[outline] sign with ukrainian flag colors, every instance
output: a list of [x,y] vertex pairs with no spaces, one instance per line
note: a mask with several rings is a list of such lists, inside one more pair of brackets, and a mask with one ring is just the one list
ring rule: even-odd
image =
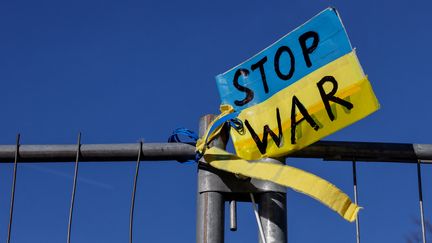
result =
[[230,106],[236,112],[237,119],[243,124],[242,129],[231,129],[231,135],[237,155],[242,158],[251,160],[266,157],[281,157],[311,144],[330,134],[347,126],[365,117],[378,109],[379,105],[368,80],[361,67],[355,52],[352,47],[338,13],[334,8],[328,8],[304,24],[245,62],[216,77],[222,104]]
[[[315,142],[328,135],[365,117],[378,109],[379,105],[368,80],[361,67],[347,36],[345,29],[336,10],[332,8],[328,8],[304,24],[245,62],[224,73],[217,76],[217,83],[222,102],[221,113],[209,126],[204,136],[198,140],[196,145],[198,154],[202,155],[205,161],[217,169],[253,178],[270,181],[293,189],[316,199],[336,212],[345,219],[351,222],[355,220],[360,209],[346,194],[329,182],[308,172],[286,165],[264,163],[258,159],[266,157],[284,157]],[[210,142],[220,133],[227,123],[231,126],[230,134],[237,154],[232,154],[224,150],[209,146]]]

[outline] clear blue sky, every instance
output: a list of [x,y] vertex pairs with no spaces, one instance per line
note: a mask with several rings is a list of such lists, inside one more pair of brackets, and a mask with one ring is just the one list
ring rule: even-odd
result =
[[[432,2],[425,1],[191,1],[4,1],[0,2],[0,109],[0,144],[14,144],[16,132],[22,132],[22,144],[75,143],[78,131],[83,131],[82,143],[130,143],[142,138],[148,142],[165,142],[172,129],[186,127],[197,130],[198,119],[202,114],[217,113],[220,104],[214,77],[252,56],[327,7],[334,6],[339,10],[352,43],[381,103],[381,110],[367,118],[327,138],[333,140],[431,143],[430,128],[432,117],[430,96],[432,69],[430,64],[432,36],[430,32]],[[142,164],[136,204],[135,242],[195,242],[196,168],[195,163],[152,162]],[[416,166],[403,164],[361,163],[358,167],[360,205],[364,207],[360,214],[363,242],[406,242],[405,238],[419,230],[414,220],[419,217],[417,195]],[[81,163],[73,228],[72,242],[127,242],[129,207],[134,171],[134,162],[118,163]],[[66,241],[68,210],[72,183],[73,163],[57,164],[20,164],[19,168],[12,242],[17,243],[39,242],[56,243]],[[355,242],[355,226],[311,198],[288,190],[288,232],[290,242]],[[351,163],[288,159],[288,163],[326,178],[352,196]],[[257,238],[256,225],[250,204],[239,204],[239,232],[231,233],[226,227],[226,242],[255,242]],[[6,240],[12,164],[0,164],[0,241]],[[425,213],[428,219],[432,218],[431,167],[424,166]]]

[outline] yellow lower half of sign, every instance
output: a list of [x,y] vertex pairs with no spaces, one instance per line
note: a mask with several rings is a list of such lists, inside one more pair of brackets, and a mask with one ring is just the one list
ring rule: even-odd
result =
[[345,219],[351,222],[355,220],[360,209],[358,205],[352,203],[348,196],[335,186],[329,182],[315,175],[293,167],[285,165],[257,162],[250,162],[240,158],[221,149],[213,147],[206,150],[204,157],[205,161],[215,168],[233,173],[239,174],[246,176],[263,180],[267,180],[291,188],[314,198],[335,211]]
[[238,117],[244,124],[242,131],[231,129],[231,135],[237,155],[242,158],[250,160],[259,159],[265,157],[281,157],[307,146],[363,118],[379,109],[379,105],[368,80],[361,67],[354,51],[326,65],[279,92],[260,104],[247,108],[240,113]]

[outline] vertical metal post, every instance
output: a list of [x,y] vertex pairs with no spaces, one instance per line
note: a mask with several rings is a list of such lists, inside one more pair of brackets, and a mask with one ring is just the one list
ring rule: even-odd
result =
[[[287,243],[287,217],[286,202],[287,200],[286,193],[274,192],[266,192],[258,194],[258,198],[259,212],[263,229],[265,236],[266,243]],[[284,163],[284,159],[266,159],[276,163]],[[260,237],[259,243],[263,243]]]
[[[197,214],[196,237],[196,243],[224,243],[224,198],[221,192],[204,192],[200,193],[198,190],[197,201]],[[214,115],[206,115],[200,119],[199,134],[201,138],[203,136],[207,128],[211,122],[215,117]],[[216,139],[212,145],[225,149],[226,143],[221,139]],[[198,178],[198,185],[202,182]]]
[[421,162],[419,159],[417,162],[417,171],[418,181],[419,199],[420,213],[421,217],[421,221],[422,237],[423,243],[426,243],[426,239],[425,224],[424,218],[423,201],[422,188],[421,169]]
[[[354,200],[355,204],[358,204],[358,198],[357,181],[356,164],[355,158],[354,160],[353,158],[352,164],[353,182],[354,196]],[[356,222],[356,242],[359,243],[360,243],[360,230],[359,215],[357,215]]]

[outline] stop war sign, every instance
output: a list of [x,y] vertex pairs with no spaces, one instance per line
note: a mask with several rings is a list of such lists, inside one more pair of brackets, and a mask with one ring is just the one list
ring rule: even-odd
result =
[[369,81],[363,71],[347,36],[346,31],[336,10],[332,8],[328,8],[307,22],[248,60],[226,72],[216,77],[219,92],[222,104],[231,106],[238,114],[237,118],[243,124],[242,129],[231,129],[231,136],[238,156],[247,159],[257,159],[265,157],[279,157],[304,147],[371,114],[379,108],[379,104],[374,94]]

